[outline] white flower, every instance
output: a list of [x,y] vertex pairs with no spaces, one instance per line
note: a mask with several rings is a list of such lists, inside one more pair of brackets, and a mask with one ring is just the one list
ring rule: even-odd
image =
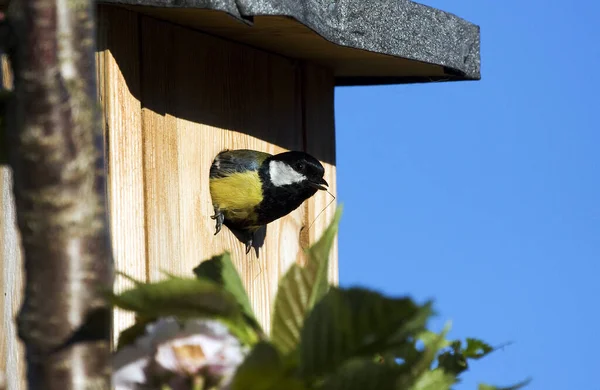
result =
[[124,347],[116,353],[113,359],[113,385],[119,390],[129,390],[138,389],[141,385],[148,384],[153,377],[162,376],[166,374],[178,377],[189,377],[195,375],[203,375],[224,385],[230,381],[238,366],[242,362],[247,351],[222,323],[212,320],[191,319],[180,324],[175,318],[170,317],[160,319],[156,322],[147,326],[145,335],[138,338],[134,344]]

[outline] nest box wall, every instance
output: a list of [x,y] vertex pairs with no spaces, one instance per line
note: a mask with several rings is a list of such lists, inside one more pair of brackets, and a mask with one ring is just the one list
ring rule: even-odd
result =
[[[260,321],[268,330],[270,309],[279,278],[307,245],[318,237],[333,215],[335,205],[326,209],[308,231],[308,226],[331,199],[325,192],[319,194],[288,216],[268,225],[266,238],[257,258],[254,252],[246,256],[242,245],[226,227],[218,235],[214,235],[213,209],[208,184],[209,168],[215,155],[223,149],[246,148],[276,153],[291,149],[305,150],[320,159],[326,168],[325,178],[335,194],[335,144],[333,102],[334,77],[330,69],[281,56],[116,7],[100,6],[99,17],[98,67],[100,99],[104,108],[105,131],[107,138],[110,210],[113,246],[117,268],[139,279],[157,280],[163,278],[162,271],[191,276],[193,268],[202,261],[225,250],[230,251],[246,285]],[[337,253],[334,249],[331,260],[331,281],[337,280]],[[118,329],[122,327],[121,319],[117,316]]]
[[[335,167],[334,90],[335,85],[362,85],[440,81],[474,80],[479,78],[479,28],[453,15],[405,0],[184,0],[110,0],[98,8],[97,44],[98,86],[106,141],[112,245],[117,269],[139,280],[158,280],[164,272],[191,276],[195,265],[215,254],[229,250],[245,284],[258,318],[268,331],[270,309],[279,278],[293,262],[301,260],[302,249],[318,238],[333,216],[335,204],[325,208],[331,197],[321,191],[288,216],[268,225],[266,238],[258,256],[244,253],[244,247],[226,227],[215,237],[212,205],[208,185],[209,167],[215,155],[223,149],[249,148],[274,153],[292,149],[309,151],[324,164],[331,192],[336,193]],[[0,174],[0,250],[3,320],[0,324],[0,370],[11,372],[13,385],[24,375],[13,318],[20,305],[21,263],[8,168],[3,168]],[[115,317],[115,334],[133,322],[133,318],[117,310]],[[331,254],[330,281],[337,282],[337,246]],[[119,277],[115,287],[120,290],[130,285]]]

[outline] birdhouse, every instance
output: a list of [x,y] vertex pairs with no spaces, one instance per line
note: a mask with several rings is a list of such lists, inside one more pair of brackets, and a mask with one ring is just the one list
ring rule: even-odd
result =
[[[209,185],[209,168],[216,154],[224,149],[253,149],[274,154],[288,150],[306,151],[322,162],[332,195],[336,193],[336,156],[334,110],[334,88],[348,86],[474,80],[479,79],[479,28],[453,15],[406,0],[111,0],[97,6],[97,60],[99,101],[102,105],[106,152],[111,234],[116,269],[140,280],[159,280],[167,273],[191,276],[192,269],[205,259],[229,250],[247,288],[259,321],[268,331],[270,311],[279,277],[324,230],[336,210],[331,196],[322,190],[289,215],[269,224],[257,257],[254,251],[246,255],[244,246],[226,227],[216,236]],[[22,375],[22,358],[13,318],[20,305],[21,271],[19,240],[14,220],[10,172],[4,167],[0,179],[0,249],[3,320],[0,324],[0,370]],[[133,318],[117,310],[114,321],[115,334],[132,323]],[[329,277],[335,284],[338,276],[337,246],[333,246]],[[118,277],[115,288],[121,290],[131,283]]]

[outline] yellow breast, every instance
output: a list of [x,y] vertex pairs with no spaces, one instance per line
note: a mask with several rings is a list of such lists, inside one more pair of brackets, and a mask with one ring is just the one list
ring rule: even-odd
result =
[[226,218],[232,220],[246,220],[249,222],[256,220],[254,213],[254,209],[263,199],[261,184],[257,171],[247,171],[240,173],[235,173],[229,176],[222,178],[210,178],[210,190],[213,204],[224,213]]

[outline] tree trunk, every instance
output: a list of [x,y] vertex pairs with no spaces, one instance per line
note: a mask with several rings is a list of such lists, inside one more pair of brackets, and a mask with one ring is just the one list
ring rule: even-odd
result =
[[13,171],[17,221],[21,233],[24,258],[25,282],[24,301],[17,319],[20,339],[24,342],[27,356],[27,377],[30,389],[104,389],[110,387],[110,332],[111,316],[102,297],[102,290],[112,286],[113,269],[106,216],[103,144],[96,99],[94,44],[95,40],[93,5],[89,0],[14,0],[9,13],[15,40],[10,52],[15,78],[15,97],[10,104],[8,120],[9,161]]

